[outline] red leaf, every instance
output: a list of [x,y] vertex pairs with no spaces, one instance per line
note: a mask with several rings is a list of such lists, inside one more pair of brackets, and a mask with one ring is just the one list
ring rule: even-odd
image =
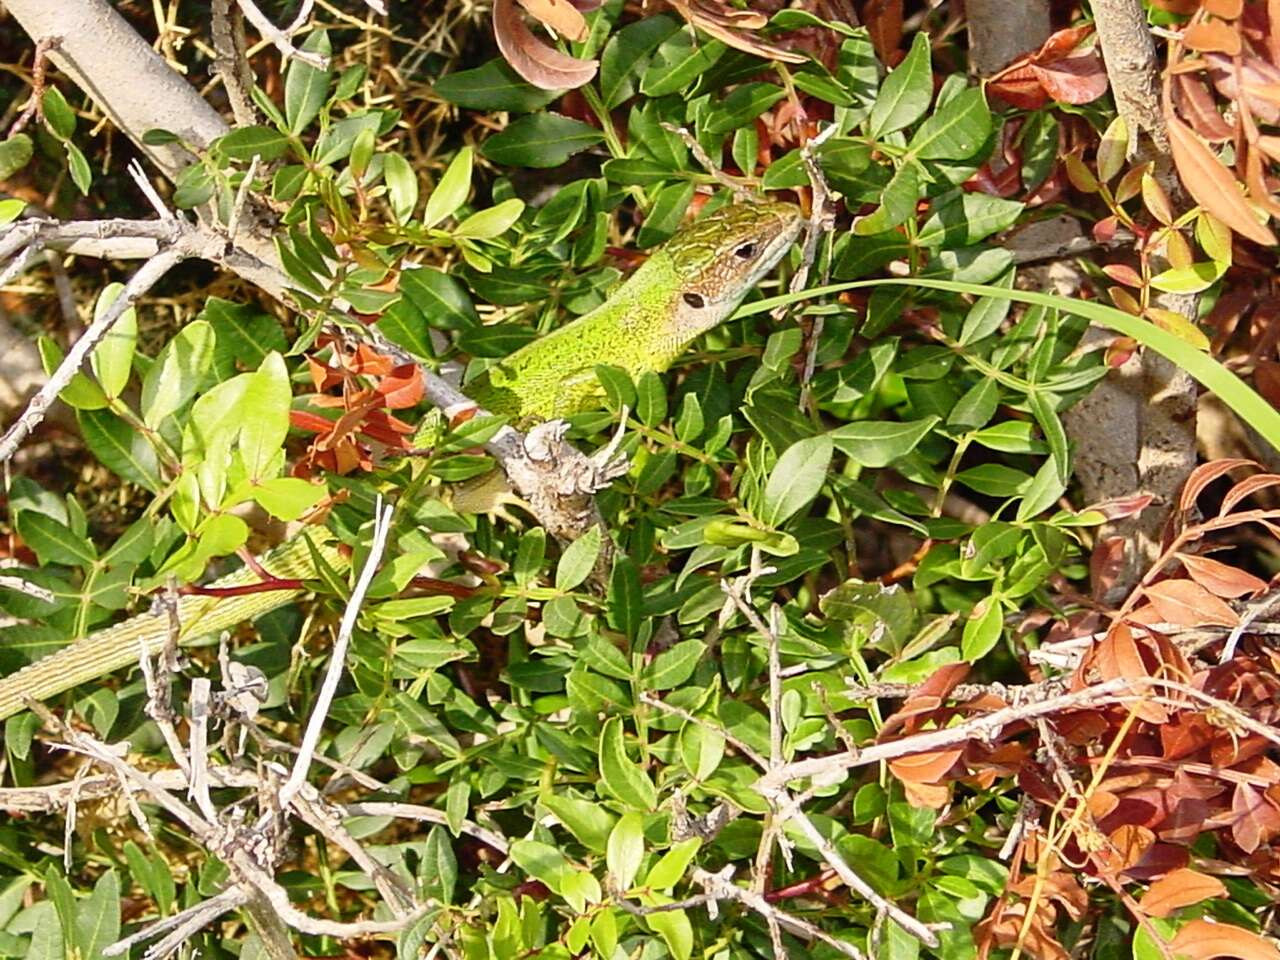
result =
[[1239,617],[1225,602],[1212,594],[1202,586],[1190,580],[1166,580],[1146,588],[1146,597],[1164,621],[1186,627],[1213,625],[1233,627],[1239,623]]
[[395,368],[377,384],[376,390],[384,397],[386,407],[390,409],[403,409],[415,406],[422,398],[424,390],[424,382],[420,368],[415,364],[405,364]]
[[1126,264],[1109,264],[1102,268],[1103,272],[1114,281],[1135,288],[1142,288],[1144,284],[1141,277],[1134,268]]
[[1108,88],[1108,78],[1102,61],[1095,51],[1090,50],[1046,65],[1033,65],[1036,77],[1047,94],[1056,101],[1076,105],[1089,103],[1104,95]]
[[291,426],[304,431],[322,434],[326,434],[334,428],[334,421],[319,415],[304,410],[290,410],[289,419]]

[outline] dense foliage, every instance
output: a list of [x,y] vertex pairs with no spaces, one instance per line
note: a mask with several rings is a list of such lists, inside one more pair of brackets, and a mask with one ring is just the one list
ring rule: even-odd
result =
[[[390,34],[327,14],[300,46],[333,64],[255,62],[258,122],[222,136],[164,194],[171,206],[235,222],[247,190],[266,199],[293,306],[194,269],[173,273],[165,293],[128,310],[60,398],[75,415],[41,434],[80,469],[28,460],[7,486],[10,573],[43,592],[1,588],[0,669],[7,673],[261,546],[282,523],[324,526],[361,561],[370,551],[377,503],[394,505],[390,542],[360,614],[313,775],[350,837],[426,909],[378,941],[302,935],[304,955],[671,958],[870,955],[883,958],[1277,956],[1265,935],[1280,874],[1280,770],[1275,761],[1280,663],[1266,634],[1234,629],[1276,565],[1274,477],[1233,462],[1202,465],[1175,506],[1156,567],[1115,602],[1102,525],[1146,508],[1149,497],[1089,505],[1073,485],[1073,442],[1061,415],[1143,345],[1177,361],[1274,444],[1280,435],[1272,405],[1226,369],[1232,330],[1204,322],[1216,297],[1259,281],[1266,231],[1247,204],[1176,208],[1148,163],[1133,161],[1083,12],[1045,48],[985,87],[965,75],[963,42],[936,10],[903,27],[884,11],[853,27],[818,3],[776,12],[760,31],[711,2],[659,12],[612,0],[585,13],[585,34],[562,51],[599,66],[573,90],[544,90],[519,75],[520,55],[405,55],[416,14],[392,10]],[[585,451],[606,446],[621,423],[630,470],[595,498],[606,526],[559,544],[520,507],[467,483],[490,474],[496,418],[447,416],[424,400],[422,366],[471,377],[533,338],[599,305],[639,258],[736,190],[818,204],[812,247],[797,246],[754,301],[662,376],[600,367],[600,410],[572,417],[569,438]],[[230,874],[223,858],[141,793],[144,833],[108,780],[80,801],[73,829],[44,813],[0,825],[0,956],[96,958],[106,943],[220,893]],[[261,707],[217,715],[209,762],[272,781],[302,735],[351,583],[324,570],[306,599],[240,628],[231,656],[263,677]],[[38,195],[62,218],[118,212],[119,157],[104,155],[91,103],[69,81],[51,72],[38,121],[0,146],[11,221]],[[277,879],[298,909],[334,920],[395,916],[385,880],[309,820],[280,838]],[[175,764],[137,672],[60,697],[57,711],[149,773]],[[1080,299],[1031,293],[1013,231],[1065,211],[1087,221],[1088,241],[1109,251],[1083,268]],[[5,724],[5,774],[14,787],[74,780],[82,763],[29,711]],[[187,949],[214,956],[277,949],[251,909],[193,933]],[[192,676],[220,677],[227,662],[212,636],[172,688],[174,717],[186,717]],[[106,311],[124,287],[107,267],[75,267],[76,292]],[[253,822],[267,802],[244,782],[214,790],[220,816]],[[1162,292],[1206,294],[1198,316],[1156,302]],[[66,341],[52,330],[39,343],[51,371]],[[881,896],[880,905],[849,889],[849,869]],[[369,325],[405,355],[359,342]],[[29,91],[11,76],[5,94],[19,110]],[[1088,341],[1090,321],[1124,334]],[[194,24],[202,4],[175,5]],[[181,139],[154,128],[150,145]]]

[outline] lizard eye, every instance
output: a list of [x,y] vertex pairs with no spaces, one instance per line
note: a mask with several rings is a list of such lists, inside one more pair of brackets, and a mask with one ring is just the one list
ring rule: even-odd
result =
[[683,295],[684,302],[689,306],[695,309],[702,309],[705,305],[705,299],[699,294],[690,292]]
[[756,245],[754,242],[748,242],[741,245],[734,250],[734,255],[742,259],[749,259],[755,255]]

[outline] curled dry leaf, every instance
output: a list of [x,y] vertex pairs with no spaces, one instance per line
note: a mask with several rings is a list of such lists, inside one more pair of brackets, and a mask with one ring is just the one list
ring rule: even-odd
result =
[[1224,498],[1219,516],[1224,516],[1243,500],[1267,488],[1280,484],[1280,475],[1272,473],[1254,474],[1235,485]]
[[1187,868],[1174,871],[1151,884],[1139,902],[1140,907],[1150,916],[1164,918],[1179,909],[1215,897],[1225,896],[1227,891],[1223,883],[1215,877],[1208,876]]
[[566,55],[538,39],[527,26],[515,0],[495,0],[493,18],[495,39],[504,58],[520,76],[533,85],[546,90],[574,89],[590,81],[595,75],[599,63],[594,60],[583,60]]
[[1166,117],[1174,160],[1181,180],[1198,204],[1241,236],[1269,246],[1277,242],[1275,236],[1267,226],[1258,222],[1253,210],[1238,189],[1236,178],[1208,147],[1180,120],[1170,114]]
[[1234,134],[1234,127],[1223,118],[1206,84],[1198,77],[1185,74],[1180,74],[1174,77],[1172,89],[1176,103],[1181,113],[1196,133],[1210,141],[1220,142],[1231,138]]
[[1184,512],[1190,509],[1208,484],[1232,470],[1243,467],[1257,467],[1257,463],[1252,460],[1237,458],[1222,458],[1201,465],[1194,470],[1184,485],[1179,504],[1179,510]]
[[1169,944],[1174,953],[1184,956],[1189,960],[1209,960],[1213,958],[1235,958],[1239,960],[1280,960],[1280,950],[1261,936],[1237,927],[1196,919],[1183,926]]
[[1248,595],[1256,596],[1267,588],[1266,582],[1247,572],[1208,557],[1196,555],[1179,553],[1178,556],[1190,576],[1199,584],[1218,597],[1233,599]]
[[788,63],[799,64],[808,62],[808,57],[753,36],[750,31],[757,29],[766,23],[767,19],[757,12],[736,10],[716,0],[669,0],[671,6],[687,21],[728,46],[760,57]]
[[1211,593],[1198,583],[1190,580],[1166,580],[1148,587],[1146,591],[1146,597],[1164,621],[1186,627],[1213,625],[1235,627],[1239,622],[1239,616],[1222,600]]
[[519,0],[520,4],[531,15],[563,37],[574,42],[581,42],[587,39],[589,31],[582,14],[567,0]]

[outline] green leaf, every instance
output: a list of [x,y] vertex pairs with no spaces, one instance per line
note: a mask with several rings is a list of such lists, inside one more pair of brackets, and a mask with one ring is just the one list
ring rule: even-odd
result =
[[776,528],[809,505],[822,489],[834,450],[832,437],[826,434],[800,440],[790,446],[780,457],[770,475],[763,494],[761,522]]
[[542,842],[521,838],[510,845],[510,857],[529,876],[539,880],[555,893],[560,894],[564,879],[574,872],[574,867],[558,849]]
[[600,92],[606,108],[613,109],[635,94],[634,75],[647,64],[647,58],[659,45],[679,29],[678,24],[668,16],[656,16],[642,19],[625,26],[610,38],[601,56],[600,71]]
[[388,197],[397,223],[404,224],[410,220],[416,207],[419,195],[419,186],[416,172],[406,159],[398,153],[386,153],[384,157],[383,177],[387,187]]
[[479,326],[479,319],[471,299],[464,286],[452,276],[432,267],[421,267],[417,269],[406,269],[401,273],[400,290],[405,298],[432,328],[445,330],[460,330]]
[[622,816],[609,834],[606,853],[606,865],[618,888],[622,890],[629,890],[633,885],[644,857],[643,816],[635,812],[628,812]]
[[511,198],[494,206],[474,213],[459,224],[453,231],[454,237],[477,240],[492,240],[504,233],[519,220],[525,206],[523,200]]
[[288,428],[292,393],[284,361],[279,353],[272,352],[250,378],[240,403],[241,409],[252,412],[244,420],[239,432],[240,450],[250,479],[259,483],[269,478],[263,475],[281,451]]
[[996,412],[1000,395],[999,382],[993,378],[983,378],[971,387],[956,403],[947,417],[947,426],[962,430],[973,430],[984,426]]
[[1065,491],[1069,473],[1063,474],[1056,458],[1051,458],[1043,463],[1026,489],[1016,514],[1016,520],[1024,522],[1053,507]]
[[636,564],[630,557],[620,553],[615,556],[608,591],[608,619],[611,626],[623,634],[630,641],[634,641],[639,630],[641,620],[642,592]]
[[[122,313],[91,355],[91,365],[105,395],[111,400],[118,398],[128,383],[136,348],[137,332],[137,322],[135,309],[131,306]],[[99,321],[124,290],[124,284],[112,283],[102,290],[95,305],[94,322]]]
[[859,237],[882,234],[900,225],[913,217],[922,192],[919,168],[914,162],[907,162],[899,167],[881,195],[881,204],[875,211],[857,220],[854,225],[854,233]]
[[[0,144],[0,180],[7,180],[26,166],[33,156],[33,143],[30,137],[24,133],[19,133],[8,138]],[[18,203],[19,212],[26,206],[25,201],[10,200],[5,203]]]
[[423,227],[432,228],[451,216],[465,203],[470,192],[474,159],[472,147],[466,145],[455,156],[428,197],[423,214]]
[[706,651],[706,644],[696,639],[688,639],[680,642],[659,654],[644,668],[643,681],[649,689],[658,691],[672,689],[686,682],[693,673]]
[[285,134],[273,128],[262,126],[250,126],[236,129],[221,137],[214,143],[213,148],[222,155],[230,159],[247,161],[256,156],[267,162],[279,159],[288,148],[288,140]]
[[90,566],[97,560],[97,552],[92,543],[52,517],[32,510],[25,510],[17,514],[17,528],[24,541],[36,552],[41,564],[62,564],[72,566]]
[[917,244],[928,249],[954,249],[976,244],[991,235],[1006,229],[1015,223],[1025,207],[1023,203],[977,192],[961,191],[959,195],[952,194],[937,203],[915,239]]
[[571,543],[564,551],[557,566],[555,581],[556,589],[562,592],[573,590],[584,581],[591,572],[600,553],[602,542],[600,528],[593,526],[587,533]]
[[[964,321],[958,341],[961,346],[966,346],[981,340],[997,331],[1008,315],[1011,305],[1008,300],[997,298],[984,298],[977,301],[969,310]],[[1009,270],[996,284],[1002,287],[1013,287],[1015,271]]]
[[118,876],[114,869],[107,869],[98,880],[91,895],[79,901],[76,907],[74,940],[79,948],[79,956],[93,960],[101,959],[103,949],[120,938],[120,885]]
[[323,485],[317,485],[303,479],[292,477],[278,477],[265,480],[251,488],[251,498],[272,516],[283,521],[296,521],[323,499],[327,492]]
[[59,89],[54,86],[48,86],[42,96],[41,111],[48,128],[59,140],[66,141],[74,132],[77,117]]
[[[307,128],[318,115],[326,100],[331,73],[330,69],[321,69],[294,58],[288,65],[285,78],[285,117],[289,132],[297,135]],[[318,29],[309,34],[301,46],[302,50],[328,58],[333,51],[326,30]]]
[[[690,960],[693,950],[694,941],[692,925],[685,910],[672,910],[645,915],[645,921],[651,929],[659,934],[667,946],[674,960]],[[646,902],[651,905],[657,905],[662,901],[656,896],[645,897]]]
[[657,792],[647,774],[627,756],[621,718],[612,717],[603,724],[599,744],[599,760],[602,782],[606,790],[618,800],[627,806],[637,810],[648,811],[655,809],[657,802]]
[[1219,280],[1230,266],[1230,262],[1216,261],[1194,263],[1185,267],[1169,269],[1150,278],[1149,285],[1158,290],[1173,293],[1197,293],[1206,290]]
[[685,723],[680,732],[678,742],[681,760],[689,774],[696,780],[703,781],[710,777],[719,766],[724,756],[726,743],[725,736],[717,730],[707,725],[690,721]]
[[547,168],[559,166],[569,158],[603,139],[600,131],[586,123],[558,114],[549,112],[520,117],[501,132],[487,139],[481,149],[486,158],[500,165]]
[[600,804],[564,794],[547,793],[539,799],[584,846],[596,853],[606,853],[612,832],[618,819]]
[[[59,399],[76,409],[100,409],[108,406],[108,400],[97,383],[78,371],[73,376],[67,387],[59,395]],[[37,344],[45,374],[50,376],[63,360],[64,355],[60,347],[49,337],[43,335],[38,338]]]
[[667,852],[649,871],[643,883],[647,887],[657,890],[669,890],[681,880],[701,844],[700,838],[693,837],[675,844]]
[[435,895],[445,904],[452,902],[458,877],[458,866],[451,842],[442,825],[434,825],[428,835],[419,870],[419,878],[427,895]]
[[652,371],[645,371],[636,384],[636,414],[647,427],[656,427],[667,418],[667,400],[666,389],[660,376]]
[[920,125],[908,146],[908,154],[922,160],[935,159],[952,161],[966,159],[976,154],[991,134],[992,118],[982,90],[974,86],[962,91],[937,110]]
[[880,468],[888,466],[910,453],[940,420],[937,416],[930,416],[918,420],[902,422],[876,421],[861,421],[850,423],[833,431],[829,435],[836,448],[864,467]]
[[144,436],[119,417],[105,410],[78,410],[77,417],[81,432],[89,449],[105,466],[124,479],[137,484],[154,493],[159,491],[163,486],[154,449]]
[[985,597],[973,610],[963,629],[961,648],[963,659],[969,662],[975,662],[992,650],[1001,637],[1003,622],[1003,607],[995,597]]
[[887,278],[830,285],[804,291],[798,296],[792,294],[759,300],[738,311],[735,319],[757,315],[800,300],[871,286],[899,285],[976,296],[1002,297],[1017,302],[1046,307],[1084,318],[1135,340],[1165,357],[1192,376],[1262,435],[1276,450],[1280,450],[1280,412],[1219,362],[1173,335],[1150,323],[1103,304],[1030,291],[1005,289],[957,281],[915,277],[911,278]]
[[929,33],[922,31],[915,34],[910,51],[900,64],[885,79],[871,112],[869,122],[871,135],[878,139],[909,126],[924,115],[932,98],[933,92]]
[[153,429],[158,428],[162,421],[189,402],[212,366],[216,339],[212,325],[205,321],[197,320],[186,325],[173,337],[153,363],[143,379],[142,398],[142,410],[144,423]]
[[714,105],[707,115],[703,132],[713,136],[721,136],[747,124],[762,114],[786,94],[785,90],[773,84],[762,82],[753,82],[739,85],[719,103]]
[[725,54],[727,47],[720,41],[693,37],[692,28],[686,28],[672,36],[659,47],[641,79],[640,90],[647,97],[659,97],[682,90],[711,67]]
[[449,102],[465,108],[484,111],[528,112],[536,110],[561,96],[564,91],[540,89],[526,82],[501,58],[496,58],[477,68],[451,73],[435,81],[433,88],[436,95]]

